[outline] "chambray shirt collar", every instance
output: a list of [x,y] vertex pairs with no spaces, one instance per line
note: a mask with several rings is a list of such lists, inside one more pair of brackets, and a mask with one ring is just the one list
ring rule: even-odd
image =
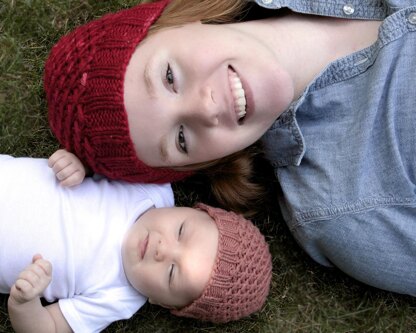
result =
[[[300,165],[302,158],[305,152],[305,144],[303,136],[296,119],[296,111],[297,107],[304,98],[305,93],[300,99],[292,104],[289,109],[280,116],[263,136],[262,139],[264,149],[266,156],[269,156],[271,163],[274,167],[279,167],[291,165],[298,166]],[[276,150],[276,146],[280,148]]]
[[[305,141],[300,128],[296,119],[296,112],[298,108],[302,103],[309,92],[329,84],[333,84],[335,80],[347,79],[345,77],[341,78],[339,73],[345,73],[343,75],[353,76],[364,70],[363,66],[368,66],[373,61],[363,61],[376,56],[376,49],[396,38],[404,32],[402,30],[408,28],[398,22],[391,22],[396,27],[397,35],[390,30],[386,35],[382,31],[379,37],[379,45],[374,45],[361,52],[354,55],[355,59],[343,62],[342,60],[337,63],[338,69],[326,69],[327,75],[319,75],[305,90],[302,96],[296,101],[291,104],[288,110],[283,113],[263,136],[261,140],[263,143],[265,152],[274,167],[295,166],[299,166],[305,153],[306,147]],[[296,12],[336,17],[368,19],[385,19],[387,15],[393,12],[394,4],[394,0],[388,1],[388,6],[384,1],[378,0],[349,0],[348,2],[335,0],[322,2],[318,0],[256,0],[256,3],[263,7],[272,9],[287,8]],[[341,71],[340,66],[348,67]],[[328,72],[337,73],[337,75],[332,75]],[[279,147],[278,152],[274,147]],[[398,29],[401,25],[402,29]],[[361,61],[364,65],[360,65]]]
[[[299,166],[304,155],[306,147],[303,136],[296,119],[296,109],[303,101],[309,89],[309,86],[302,96],[296,101],[279,117],[268,131],[263,135],[262,140],[266,155],[270,157],[271,162],[274,167],[280,167],[292,165]],[[274,9],[287,8],[295,12],[335,17],[383,19],[387,14],[386,6],[379,0],[354,0],[346,2],[340,1],[325,1],[324,6],[322,1],[310,0],[255,0],[257,4],[265,8]],[[274,147],[279,146],[278,152]]]
[[[270,9],[275,9],[286,8],[299,13],[310,14],[343,18],[378,19],[384,19],[388,14],[388,8],[385,4],[386,1],[380,0],[324,0],[256,0],[255,2],[260,6]],[[389,2],[401,1],[415,1],[413,0],[392,0]],[[404,5],[400,5],[401,8]]]

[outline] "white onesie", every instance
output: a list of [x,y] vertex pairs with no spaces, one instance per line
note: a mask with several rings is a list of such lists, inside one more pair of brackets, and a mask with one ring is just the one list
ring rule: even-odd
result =
[[9,293],[10,289],[19,273],[30,263],[34,254],[38,253],[51,262],[53,267],[52,281],[45,291],[43,297],[50,302],[59,299],[60,309],[74,332],[99,332],[114,321],[130,318],[145,302],[146,298],[131,287],[124,274],[121,257],[121,244],[125,233],[141,214],[153,207],[170,207],[174,205],[173,193],[170,184],[157,185],[151,184],[133,184],[111,181],[106,179],[96,180],[88,178],[79,186],[72,188],[66,188],[59,185],[52,170],[47,165],[47,159],[15,158],[0,154],[0,293]]

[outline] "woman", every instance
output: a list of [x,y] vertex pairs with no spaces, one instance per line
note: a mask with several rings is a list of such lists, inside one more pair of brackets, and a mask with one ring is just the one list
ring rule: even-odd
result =
[[[416,100],[411,79],[416,68],[415,52],[416,6],[415,1],[351,1],[347,4],[340,2],[262,0],[250,5],[245,2],[202,1],[197,4],[187,1],[160,2],[106,17],[79,30],[59,43],[48,60],[45,77],[52,129],[66,148],[73,151],[93,169],[110,177],[136,181],[134,173],[139,169],[148,181],[171,181],[188,176],[190,171],[216,167],[223,171],[228,165],[224,157],[233,161],[233,178],[222,182],[216,188],[228,204],[235,199],[240,204],[256,192],[244,190],[240,175],[251,175],[234,165],[251,158],[244,150],[260,140],[282,190],[278,201],[286,222],[298,242],[313,259],[326,266],[334,265],[360,281],[386,290],[415,295],[416,259],[416,190],[416,141],[414,133]],[[115,173],[128,162],[137,164],[124,173]],[[70,70],[58,68],[64,59],[70,62]],[[63,73],[75,73],[75,78],[68,80]],[[242,196],[230,196],[229,189],[233,189]],[[114,113],[121,117],[113,123]],[[221,25],[199,23],[230,23]]]

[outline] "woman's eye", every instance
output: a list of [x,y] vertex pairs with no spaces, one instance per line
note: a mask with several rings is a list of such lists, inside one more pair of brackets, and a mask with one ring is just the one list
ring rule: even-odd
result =
[[184,133],[183,125],[181,125],[179,129],[178,136],[178,144],[182,152],[187,153],[187,149],[186,140]]
[[178,236],[178,240],[179,240],[183,232],[184,224],[185,223],[182,223],[179,229]]
[[166,82],[170,85],[172,86],[174,83],[174,77],[173,72],[170,66],[170,64],[168,64],[166,72]]
[[174,264],[171,264],[169,274],[169,284],[171,284],[173,276],[174,270]]

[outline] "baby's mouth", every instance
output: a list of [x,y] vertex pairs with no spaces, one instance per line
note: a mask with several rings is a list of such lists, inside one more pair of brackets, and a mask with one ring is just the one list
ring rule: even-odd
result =
[[240,122],[244,120],[246,113],[247,104],[245,92],[241,81],[238,75],[230,65],[228,69],[229,84],[233,98],[234,109],[237,116],[237,120]]
[[147,235],[147,237],[141,242],[140,247],[140,251],[141,259],[143,260],[144,257],[146,253],[148,245],[149,237],[149,235]]

